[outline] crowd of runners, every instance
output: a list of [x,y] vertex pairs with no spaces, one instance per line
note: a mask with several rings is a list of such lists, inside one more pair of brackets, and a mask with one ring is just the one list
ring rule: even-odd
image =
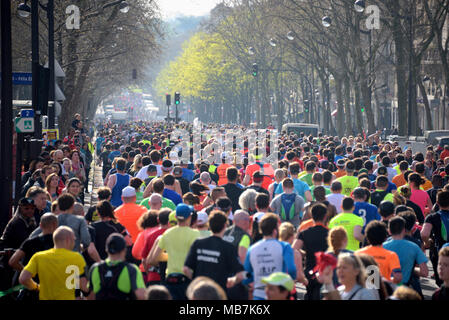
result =
[[[263,138],[251,144],[247,135],[242,137],[242,145],[234,143],[230,151],[217,153],[217,147],[224,143],[222,137],[208,134],[203,141],[194,140],[191,123],[176,124],[164,122],[139,122],[120,124],[100,122],[88,133],[77,114],[69,133],[63,140],[45,145],[41,154],[27,165],[22,176],[19,205],[1,236],[0,299],[31,300],[62,300],[85,299],[108,300],[296,300],[298,285],[306,288],[305,300],[423,300],[421,277],[433,277],[438,287],[430,298],[437,300],[449,300],[449,145],[441,149],[429,145],[425,154],[402,149],[395,143],[382,140],[378,133],[368,136],[333,137],[322,134],[315,136],[282,132],[276,136],[276,153]],[[171,134],[177,128],[191,133],[187,158]],[[96,165],[102,166],[102,186],[89,191],[90,168]],[[203,127],[221,133],[236,129],[245,132],[246,128],[230,125],[208,124]],[[85,194],[94,192],[99,202],[90,206],[85,205]],[[193,151],[202,150],[203,159]]]

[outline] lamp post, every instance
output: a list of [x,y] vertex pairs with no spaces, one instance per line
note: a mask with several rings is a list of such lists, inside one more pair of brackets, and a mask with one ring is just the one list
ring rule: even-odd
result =
[[1,21],[1,45],[2,49],[1,60],[1,68],[2,72],[1,77],[1,107],[0,114],[1,118],[0,127],[0,157],[2,164],[0,170],[0,187],[2,191],[0,194],[0,200],[2,204],[0,210],[0,233],[2,233],[4,228],[9,220],[12,210],[12,134],[13,129],[12,114],[12,64],[11,41],[11,1],[1,1],[0,7]]

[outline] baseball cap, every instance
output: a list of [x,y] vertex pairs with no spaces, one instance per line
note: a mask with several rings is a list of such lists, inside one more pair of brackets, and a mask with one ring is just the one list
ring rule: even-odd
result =
[[132,187],[130,186],[125,187],[122,191],[122,197],[129,198],[127,197],[132,197],[136,196],[136,190]]
[[110,254],[114,254],[118,253],[122,251],[126,248],[126,242],[124,238],[121,234],[117,233],[111,233],[113,234],[109,235],[106,241],[106,251]]
[[19,205],[35,205],[34,202],[35,201],[31,198],[28,198],[24,197],[19,200]]
[[262,283],[267,284],[282,286],[288,290],[289,291],[293,290],[294,284],[294,282],[290,276],[291,275],[281,272],[276,272],[271,274],[271,275],[267,277],[263,277],[261,280]]
[[202,211],[197,213],[197,219],[198,225],[203,225],[207,223],[208,221],[208,216],[206,212]]
[[337,166],[340,167],[344,167],[345,166],[345,162],[344,159],[339,159],[337,162]]
[[167,159],[162,162],[162,170],[166,171],[170,171],[173,167],[173,163],[172,161]]
[[176,210],[176,217],[179,219],[183,220],[188,218],[189,217],[190,217],[194,210],[193,206],[187,205],[183,203],[181,203],[177,205]]
[[179,175],[183,173],[183,171],[181,167],[177,166],[175,168],[174,166],[173,174],[175,175]]

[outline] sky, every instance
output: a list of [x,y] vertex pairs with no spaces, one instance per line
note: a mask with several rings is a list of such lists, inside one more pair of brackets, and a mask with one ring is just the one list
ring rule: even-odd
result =
[[202,16],[207,14],[222,0],[156,0],[161,10],[162,18],[165,19],[170,19],[179,16],[183,15],[188,16]]

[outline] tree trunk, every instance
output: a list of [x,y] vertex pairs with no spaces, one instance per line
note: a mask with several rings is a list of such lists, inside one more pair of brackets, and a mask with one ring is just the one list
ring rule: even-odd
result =
[[426,117],[426,130],[433,130],[433,126],[431,112],[427,95],[423,82],[419,77],[417,82],[421,93],[421,94],[423,98],[423,102],[425,107]]
[[353,83],[355,109],[356,120],[356,124],[358,133],[362,134],[363,130],[363,114],[361,111],[362,105],[361,107],[360,100],[360,92],[358,83]]
[[345,122],[344,117],[345,114],[344,107],[342,81],[341,79],[334,76],[335,80],[336,91],[337,101],[337,133],[340,138],[344,135],[345,125],[344,120]]
[[348,136],[353,134],[352,119],[351,114],[351,110],[350,89],[350,80],[348,76],[344,76],[344,105],[345,115],[346,135]]

